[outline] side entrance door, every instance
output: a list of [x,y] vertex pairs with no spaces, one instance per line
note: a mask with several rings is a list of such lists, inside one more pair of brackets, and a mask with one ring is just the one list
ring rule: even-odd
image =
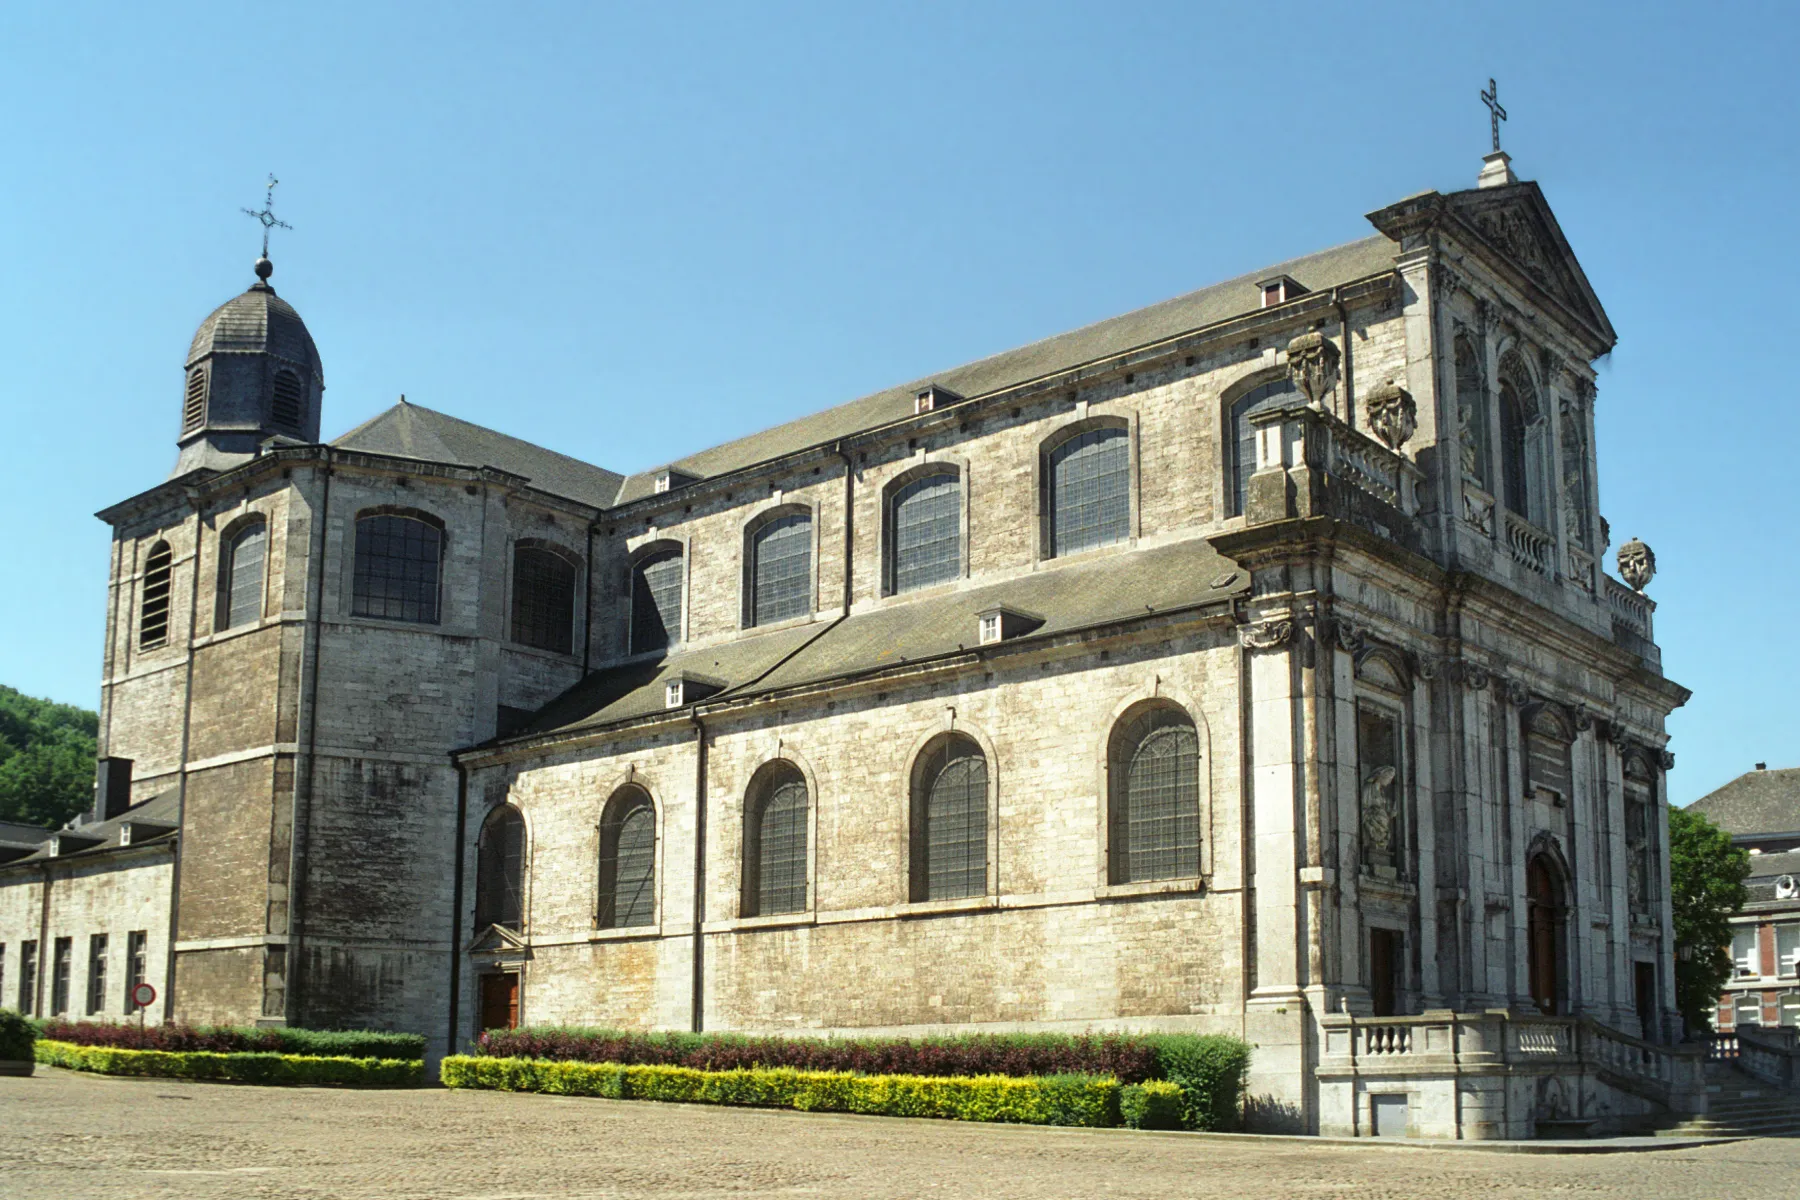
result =
[[518,975],[511,973],[485,975],[481,977],[481,1030],[516,1028],[518,1023]]

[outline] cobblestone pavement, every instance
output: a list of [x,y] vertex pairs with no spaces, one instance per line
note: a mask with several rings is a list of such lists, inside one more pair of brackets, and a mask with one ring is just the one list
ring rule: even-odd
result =
[[41,1068],[32,1079],[0,1078],[0,1198],[23,1200],[100,1197],[469,1198],[516,1200],[533,1197],[890,1197],[1251,1198],[1402,1197],[1412,1200],[1520,1197],[1755,1200],[1800,1196],[1800,1140],[1760,1140],[1648,1154],[1548,1155],[1302,1144],[1125,1132],[1045,1129],[437,1090],[383,1092],[214,1085],[94,1077]]

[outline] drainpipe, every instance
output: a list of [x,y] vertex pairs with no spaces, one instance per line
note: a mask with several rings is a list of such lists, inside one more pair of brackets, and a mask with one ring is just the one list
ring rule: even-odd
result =
[[311,561],[313,597],[307,621],[310,627],[312,652],[309,663],[304,704],[307,727],[305,743],[306,764],[303,788],[297,778],[290,813],[290,860],[288,886],[286,1016],[291,1025],[298,1007],[302,936],[302,892],[307,860],[306,840],[312,797],[316,781],[317,704],[323,643],[322,613],[330,511],[330,497],[333,475],[331,447],[321,445],[323,484],[319,511],[315,519]]
[[468,774],[463,762],[452,758],[457,775],[457,806],[453,860],[453,897],[450,948],[450,974],[446,1054],[457,1053],[460,989],[460,920],[463,907],[467,795],[468,791]]
[[691,1030],[696,1033],[704,1032],[704,948],[702,925],[705,915],[705,858],[707,827],[707,754],[706,731],[697,704],[687,714],[695,730],[695,834],[692,943]]
[[1354,378],[1351,336],[1345,307],[1340,298],[1340,289],[1334,286],[1331,293],[1331,301],[1340,324],[1342,347],[1342,371],[1344,391],[1344,421],[1354,427]]

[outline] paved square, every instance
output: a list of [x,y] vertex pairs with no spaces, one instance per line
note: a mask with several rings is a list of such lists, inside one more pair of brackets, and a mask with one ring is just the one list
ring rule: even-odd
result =
[[273,1088],[95,1077],[41,1068],[32,1079],[0,1078],[0,1196],[10,1200],[110,1198],[479,1198],[696,1197],[1117,1197],[1149,1200],[1391,1197],[1412,1200],[1542,1197],[1762,1200],[1800,1195],[1800,1140],[1760,1140],[1686,1150],[1600,1155],[1535,1155],[1242,1141],[1168,1134],[1046,1129],[438,1090],[388,1092]]

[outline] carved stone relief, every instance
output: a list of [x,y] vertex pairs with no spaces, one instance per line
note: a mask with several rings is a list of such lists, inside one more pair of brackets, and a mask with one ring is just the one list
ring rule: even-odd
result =
[[1383,442],[1396,451],[1410,438],[1417,428],[1417,408],[1413,397],[1403,387],[1390,383],[1378,387],[1368,394],[1363,401],[1369,426]]
[[1247,649],[1256,650],[1274,649],[1286,644],[1293,636],[1295,625],[1292,619],[1283,618],[1260,623],[1238,626],[1238,633],[1241,644]]
[[1324,399],[1336,384],[1339,356],[1339,349],[1319,331],[1313,331],[1294,338],[1288,343],[1287,350],[1289,372],[1296,387],[1313,407],[1322,407]]
[[1396,820],[1394,789],[1397,773],[1393,766],[1381,766],[1372,771],[1362,783],[1360,795],[1362,844],[1365,860],[1374,865],[1391,865],[1394,857]]
[[1634,538],[1619,547],[1617,562],[1621,578],[1636,591],[1642,592],[1653,578],[1656,571],[1655,555],[1648,545]]

